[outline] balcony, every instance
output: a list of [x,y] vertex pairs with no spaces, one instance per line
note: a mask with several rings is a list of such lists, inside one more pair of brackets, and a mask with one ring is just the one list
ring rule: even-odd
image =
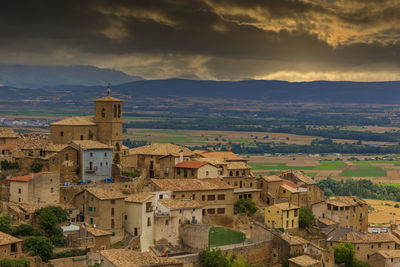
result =
[[153,206],[150,206],[146,207],[146,212],[152,212],[153,210]]
[[90,167],[86,167],[85,170],[86,173],[93,173],[97,171],[97,166],[95,166],[91,168]]

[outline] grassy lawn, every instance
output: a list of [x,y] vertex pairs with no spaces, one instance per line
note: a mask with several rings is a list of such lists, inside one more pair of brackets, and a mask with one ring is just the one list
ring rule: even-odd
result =
[[234,244],[241,243],[245,241],[245,234],[234,230],[222,227],[211,227],[209,231],[209,245],[210,247],[215,246],[220,246]]
[[382,170],[382,168],[375,166],[361,166],[356,170],[343,170],[340,176],[347,177],[380,177],[378,176],[385,177],[386,175],[386,171]]

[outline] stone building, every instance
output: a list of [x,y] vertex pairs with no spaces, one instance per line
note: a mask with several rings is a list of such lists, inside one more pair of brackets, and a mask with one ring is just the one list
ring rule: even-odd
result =
[[136,168],[139,170],[146,170],[148,177],[153,178],[175,178],[170,175],[174,175],[174,168],[179,162],[192,160],[190,158],[194,155],[192,151],[185,147],[171,144],[163,143],[156,143],[149,145],[130,149],[129,154],[129,161],[129,166]]
[[122,141],[123,137],[122,130],[122,100],[110,96],[110,92],[108,87],[108,95],[102,98],[96,99],[94,100],[95,108],[93,117],[72,117],[59,121],[50,124],[51,141],[55,144],[68,144],[72,141],[79,140],[89,140],[98,141],[108,146],[113,147],[113,163],[120,164],[122,155]]
[[3,258],[16,259],[20,258],[23,256],[22,249],[22,244],[23,240],[14,237],[3,232],[0,232],[0,260],[5,259]]
[[322,262],[311,257],[306,255],[302,255],[300,256],[294,257],[289,259],[289,267],[321,267],[323,266]]
[[304,200],[300,196],[300,206],[306,206],[310,207],[314,204],[320,202],[324,200],[324,192],[317,184],[312,178],[306,175],[301,171],[289,171],[279,174],[280,178],[290,181],[297,186],[296,189],[306,196]]
[[261,189],[245,188],[235,188],[234,191],[234,203],[235,203],[240,199],[250,199],[256,203],[256,205],[260,205],[261,201],[260,197]]
[[261,176],[260,183],[259,181],[259,186],[261,189],[261,198],[266,204],[267,205],[271,205],[277,203],[279,203],[278,199],[279,199],[280,188],[283,183],[283,179],[276,175],[271,175],[273,176]]
[[9,128],[0,128],[0,160],[7,159],[5,160],[10,160],[13,155],[13,151],[17,150],[18,145],[18,141],[19,135]]
[[111,178],[112,172],[112,154],[113,148],[97,141],[87,140],[77,140],[72,141],[71,146],[76,147],[80,151],[79,160],[80,178],[83,180],[88,180],[98,182],[107,178]]
[[59,173],[55,172],[41,172],[37,173],[33,173],[23,176],[12,177],[7,179],[9,183],[10,196],[9,201],[14,203],[37,204],[54,204],[59,203],[60,195],[60,178]]
[[368,262],[371,266],[388,267],[395,267],[400,266],[400,250],[380,250],[370,255]]
[[270,228],[282,228],[285,230],[291,230],[298,229],[299,225],[299,207],[288,202],[283,203],[275,204],[265,208],[265,224]]
[[200,179],[205,178],[215,178],[218,176],[218,172],[217,168],[213,165],[207,162],[195,161],[183,161],[175,165],[174,170],[174,178],[180,179],[181,178],[196,178]]
[[313,212],[317,218],[327,218],[335,222],[339,223],[339,227],[348,228],[365,233],[368,229],[368,204],[363,200],[358,197],[354,196],[345,196],[343,197],[332,197],[326,200],[319,203],[314,204],[312,207]]
[[153,191],[171,191],[171,197],[172,199],[176,198],[191,199],[196,201],[203,205],[202,215],[233,215],[234,193],[234,187],[228,185],[219,179],[215,178],[206,178],[202,179],[152,179],[153,187]]
[[73,204],[80,210],[79,221],[83,221],[91,227],[93,227],[112,232],[111,242],[114,243],[120,241],[124,236],[124,231],[123,226],[125,211],[125,201],[124,203],[125,196],[119,191],[115,191],[110,189],[96,188],[90,187],[76,194],[73,200]]
[[98,251],[110,249],[111,245],[111,242],[112,232],[104,230],[102,230],[98,228],[90,227],[83,224],[82,223],[82,227],[80,227],[80,232],[79,234],[80,238],[90,240],[90,252],[98,252]]
[[179,245],[180,243],[179,227],[182,225],[187,223],[192,224],[202,223],[202,209],[203,205],[195,201],[188,199],[162,199],[157,201],[155,215],[155,241],[164,240],[168,240],[168,242],[174,245]]
[[182,267],[184,266],[183,262],[177,259],[166,257],[157,257],[154,253],[148,252],[139,252],[131,250],[125,249],[112,249],[108,250],[100,251],[101,260],[100,267],[125,267],[129,266],[142,267]]
[[155,203],[155,194],[147,192],[140,192],[142,193],[133,194],[125,199],[125,210],[124,225],[124,229],[133,236],[138,236],[140,239],[140,248],[142,252],[149,251],[149,247],[154,245],[154,210],[153,210]]
[[400,244],[400,240],[396,238],[396,237],[389,233],[381,233],[377,234],[357,232],[347,228],[339,228],[331,231],[327,236],[326,243],[326,247],[330,248],[338,245],[343,242],[349,242],[353,244],[355,249],[355,257],[359,260],[363,261],[368,262],[370,256],[376,252],[382,250],[394,250],[397,244]]

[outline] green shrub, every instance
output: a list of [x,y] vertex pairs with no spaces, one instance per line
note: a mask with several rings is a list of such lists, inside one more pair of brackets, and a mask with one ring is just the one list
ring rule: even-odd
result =
[[11,162],[6,160],[2,160],[0,164],[1,164],[1,168],[2,170],[19,169],[19,166],[17,162]]
[[89,249],[81,249],[83,250],[75,249],[77,250],[73,250],[64,252],[56,253],[51,256],[51,259],[64,258],[68,257],[81,256],[87,255],[87,254],[89,251]]
[[14,229],[13,234],[17,236],[33,236],[35,231],[34,232],[34,228],[30,225],[26,224],[20,224]]
[[314,220],[314,215],[311,209],[312,208],[306,207],[301,207],[299,211],[299,223],[301,227],[305,227],[312,224]]
[[30,251],[32,256],[40,256],[41,259],[45,262],[47,262],[51,257],[53,253],[53,246],[51,242],[48,238],[42,236],[40,237],[29,237],[23,241],[23,250],[28,251]]
[[29,267],[30,265],[30,263],[28,259],[24,258],[16,259],[12,259],[6,258],[1,260],[0,261],[0,266],[3,267]]
[[140,176],[138,175],[140,174],[136,171],[129,170],[125,170],[121,172],[123,173],[122,174],[125,176],[132,177],[132,178]]
[[41,163],[35,162],[37,163],[33,163],[31,167],[31,171],[35,173],[41,172],[43,168],[43,164]]
[[0,231],[9,234],[11,234],[13,229],[12,229],[10,217],[6,216],[1,216],[0,219]]
[[255,203],[255,202],[250,199],[246,199],[242,198],[243,199],[239,199],[235,204],[234,209],[234,213],[237,214],[245,213],[249,215],[252,215],[257,212],[258,209]]

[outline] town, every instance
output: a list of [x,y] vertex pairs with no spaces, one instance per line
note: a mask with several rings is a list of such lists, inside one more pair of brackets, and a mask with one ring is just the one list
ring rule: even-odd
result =
[[313,178],[298,170],[286,171],[272,175],[255,175],[248,164],[248,159],[229,151],[192,150],[186,147],[168,143],[157,143],[131,148],[123,146],[123,100],[113,97],[109,87],[104,96],[94,100],[94,115],[89,117],[70,117],[50,124],[50,137],[40,134],[18,133],[11,128],[0,128],[1,174],[0,261],[1,266],[171,266],[175,267],[222,266],[340,266],[400,266],[400,223],[394,214],[390,228],[382,228],[377,231],[369,231],[368,217],[369,207],[364,200],[354,195],[327,197]]

